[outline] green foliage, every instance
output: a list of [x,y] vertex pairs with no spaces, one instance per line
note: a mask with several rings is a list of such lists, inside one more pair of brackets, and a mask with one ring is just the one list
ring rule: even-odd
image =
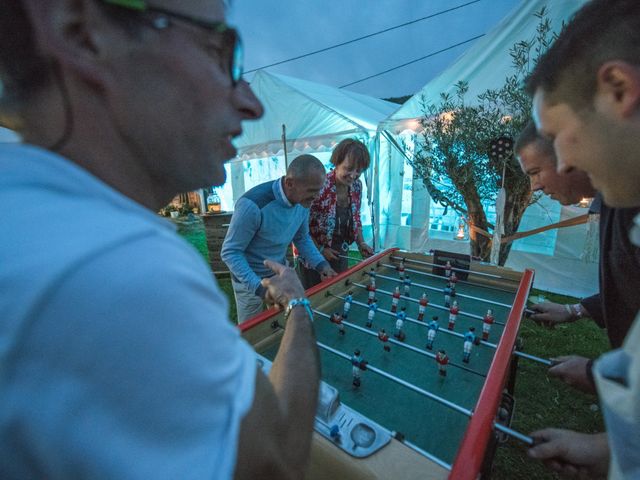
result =
[[[434,201],[451,207],[468,220],[471,230],[472,254],[486,260],[490,251],[490,244],[487,238],[475,234],[473,226],[486,231],[493,229],[487,218],[483,203],[493,202],[504,180],[507,197],[504,219],[505,236],[516,232],[522,216],[531,199],[529,179],[521,170],[513,154],[505,160],[489,155],[491,142],[500,137],[508,137],[514,139],[529,121],[531,108],[531,100],[523,88],[525,78],[539,57],[549,46],[553,38],[547,13],[544,8],[535,14],[539,21],[534,39],[515,43],[510,50],[514,72],[506,78],[501,88],[488,90],[479,95],[473,104],[467,104],[464,100],[469,88],[468,82],[462,81],[455,84],[455,94],[441,93],[439,105],[428,104],[424,98],[422,105],[424,115],[421,121],[423,129],[411,163],[417,176],[421,178]],[[500,265],[505,262],[510,246],[503,244]]]
[[197,250],[203,257],[207,264],[209,264],[209,255],[205,231],[203,222],[201,218],[194,216],[192,221],[174,221],[177,228],[177,233],[181,236]]

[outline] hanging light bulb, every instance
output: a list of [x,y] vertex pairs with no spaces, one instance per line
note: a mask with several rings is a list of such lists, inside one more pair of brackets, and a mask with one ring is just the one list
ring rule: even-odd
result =
[[582,208],[587,208],[590,206],[592,199],[593,198],[587,198],[585,197],[580,200],[577,205],[578,206]]
[[463,218],[459,218],[457,222],[457,226],[455,236],[454,234],[454,239],[457,240],[461,241],[466,239],[466,224]]

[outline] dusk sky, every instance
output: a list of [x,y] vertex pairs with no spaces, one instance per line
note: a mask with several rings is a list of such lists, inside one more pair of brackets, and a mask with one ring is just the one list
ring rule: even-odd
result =
[[[386,29],[468,3],[473,0],[324,0],[233,0],[229,15],[229,22],[238,27],[241,33],[245,49],[245,72]],[[283,74],[338,87],[417,59],[490,31],[500,20],[519,4],[521,0],[481,0],[476,3],[437,16],[335,49],[266,69],[270,72]],[[470,42],[447,51],[369,80],[346,87],[352,91],[382,98],[413,94],[454,61],[475,42]],[[245,78],[251,80],[253,73],[248,73]]]

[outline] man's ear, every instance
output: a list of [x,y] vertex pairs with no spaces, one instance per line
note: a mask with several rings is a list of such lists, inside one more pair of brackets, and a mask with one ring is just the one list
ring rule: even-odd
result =
[[636,66],[620,60],[614,60],[605,63],[599,68],[597,73],[596,108],[602,108],[623,118],[629,117],[639,112],[640,106],[640,68]]
[[293,178],[289,176],[285,176],[284,179],[285,186],[289,189],[293,188],[295,183]]
[[95,1],[82,0],[22,0],[33,30],[34,39],[40,52],[55,62],[66,72],[96,87],[102,86],[108,73],[101,61],[101,49],[107,44],[108,28],[104,21],[104,15]]

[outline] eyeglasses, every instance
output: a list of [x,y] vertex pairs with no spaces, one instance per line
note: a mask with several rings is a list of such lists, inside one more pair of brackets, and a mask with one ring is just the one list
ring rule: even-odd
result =
[[231,78],[232,86],[236,86],[241,80],[243,73],[243,50],[241,40],[238,31],[223,22],[212,22],[200,19],[180,13],[161,8],[149,6],[142,0],[104,0],[102,2],[115,6],[143,13],[151,13],[156,15],[151,21],[152,27],[158,30],[166,29],[172,25],[171,18],[190,24],[207,31],[210,34],[222,35],[223,45],[220,51],[220,55],[223,60],[228,59],[228,64],[224,67],[228,69]]

